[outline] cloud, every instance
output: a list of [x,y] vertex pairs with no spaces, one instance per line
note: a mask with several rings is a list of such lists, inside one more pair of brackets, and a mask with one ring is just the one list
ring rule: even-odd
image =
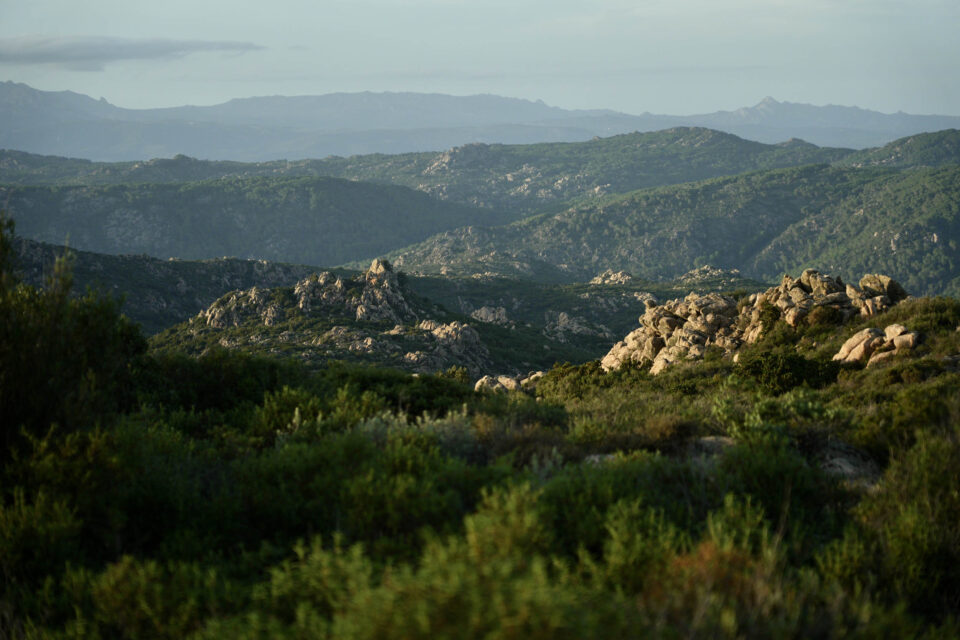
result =
[[56,37],[26,36],[22,37],[0,39],[0,63],[28,65],[55,65],[73,70],[96,71],[102,70],[106,64],[126,60],[173,59],[200,52],[219,51],[242,53],[264,48],[251,42],[182,40],[160,38],[136,39],[85,36],[75,37]]

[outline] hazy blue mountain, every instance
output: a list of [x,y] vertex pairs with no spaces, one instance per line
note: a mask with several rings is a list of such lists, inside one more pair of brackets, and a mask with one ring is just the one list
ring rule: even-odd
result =
[[37,153],[105,160],[128,160],[184,154],[204,159],[261,160],[440,150],[472,142],[517,143],[580,141],[596,136],[688,126],[713,128],[761,142],[779,142],[798,137],[821,146],[862,148],[881,145],[900,137],[923,132],[960,127],[960,117],[884,114],[854,107],[818,106],[781,102],[768,98],[754,106],[732,111],[683,116],[649,114],[631,115],[605,110],[567,110],[528,100],[487,95],[465,96],[407,93],[350,93],[289,97],[277,96],[239,99],[212,106],[188,106],[159,109],[125,109],[73,92],[44,92],[11,81],[0,83],[0,147]]

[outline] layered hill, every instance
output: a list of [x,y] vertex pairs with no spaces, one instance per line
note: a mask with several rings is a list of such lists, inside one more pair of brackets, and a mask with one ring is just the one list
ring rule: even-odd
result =
[[428,273],[483,273],[577,281],[605,269],[624,269],[644,278],[670,278],[707,262],[767,280],[817,264],[837,274],[887,272],[916,293],[955,293],[960,285],[960,252],[960,167],[906,171],[875,169],[845,169],[813,165],[639,191],[582,202],[557,213],[545,214],[499,228],[468,227],[445,233],[391,256],[408,271]]
[[404,186],[431,194],[436,198],[483,208],[511,211],[518,217],[572,198],[625,192],[641,188],[673,184],[758,170],[839,161],[851,154],[853,150],[821,148],[797,140],[770,146],[708,129],[676,128],[652,133],[633,133],[583,142],[528,145],[467,145],[439,153],[383,154],[314,160],[251,163],[204,161],[182,156],[138,162],[96,163],[85,160],[28,154],[15,151],[0,151],[0,183],[39,186],[100,186],[124,184],[168,184],[231,178],[279,178],[328,176]]
[[333,178],[250,178],[171,184],[134,184],[64,187],[0,187],[0,201],[16,222],[18,233],[27,238],[58,244],[66,240],[75,248],[105,253],[140,253],[163,258],[201,259],[223,256],[264,259],[306,264],[330,265],[377,256],[400,245],[420,241],[439,231],[477,223],[495,224],[510,221],[512,216],[440,201],[405,187],[368,184]]
[[318,160],[258,162],[207,161],[183,156],[132,162],[98,162],[0,149],[0,183],[37,186],[108,185],[135,183],[180,183],[227,178],[329,176],[407,186],[449,201],[526,213],[575,197],[615,193],[760,170],[821,163],[852,167],[885,166],[901,168],[930,167],[960,164],[960,131],[954,129],[906,137],[879,148],[860,151],[821,147],[795,140],[770,146],[709,129],[681,127],[649,133],[633,133],[574,143],[549,143],[530,145],[495,145],[471,144],[436,153],[378,154]]

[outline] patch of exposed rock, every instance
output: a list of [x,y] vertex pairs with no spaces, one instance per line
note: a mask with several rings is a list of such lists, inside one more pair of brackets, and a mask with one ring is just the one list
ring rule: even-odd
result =
[[594,336],[608,338],[613,338],[612,332],[605,326],[592,323],[582,317],[572,315],[562,312],[547,312],[546,323],[543,333],[547,336],[564,343],[569,341],[569,335]]
[[370,267],[364,275],[364,284],[356,310],[356,319],[360,321],[397,323],[407,321],[417,321],[417,315],[406,300],[401,290],[397,275],[386,260],[374,259]]
[[492,391],[499,392],[524,389],[529,390],[535,389],[538,382],[547,373],[544,371],[529,372],[526,376],[500,375],[485,375],[476,382],[474,387],[476,391]]
[[908,297],[906,291],[894,280],[887,276],[872,274],[864,276],[857,287],[808,268],[797,280],[786,274],[779,285],[764,292],[753,294],[740,304],[731,298],[715,293],[701,294],[691,293],[686,298],[671,300],[659,306],[649,300],[639,327],[614,346],[600,362],[605,371],[614,370],[626,363],[651,364],[651,373],[658,374],[671,364],[684,359],[700,359],[709,347],[720,348],[726,356],[734,353],[745,343],[756,342],[768,328],[770,321],[781,317],[792,327],[797,327],[812,313],[830,314],[845,321],[858,315],[868,317],[884,311]]
[[495,307],[489,306],[483,306],[469,313],[471,317],[479,321],[504,326],[513,326],[513,322],[508,317],[506,308],[502,306]]
[[616,285],[627,284],[633,281],[634,277],[626,271],[613,271],[611,268],[594,277],[590,282],[591,285]]
[[285,313],[282,307],[272,299],[270,290],[254,287],[245,291],[236,291],[222,297],[209,307],[200,312],[199,316],[209,327],[224,328],[231,326],[238,326],[253,319],[261,323],[265,326],[271,326],[285,318]]
[[741,278],[741,274],[739,270],[735,269],[726,270],[708,265],[704,265],[689,271],[678,278],[679,281],[685,283],[697,283],[706,281],[719,279],[724,280],[732,280]]

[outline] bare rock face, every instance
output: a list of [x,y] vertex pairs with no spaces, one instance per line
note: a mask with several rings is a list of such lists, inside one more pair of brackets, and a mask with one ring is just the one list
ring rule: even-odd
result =
[[628,362],[643,364],[648,362],[652,364],[651,372],[658,373],[674,362],[687,357],[693,358],[702,356],[708,346],[716,345],[725,348],[733,345],[729,328],[737,314],[737,305],[733,299],[716,293],[702,295],[692,293],[683,299],[670,301],[660,306],[649,306],[639,320],[641,326],[615,345],[601,361],[602,367],[607,371],[616,369]]
[[397,275],[387,260],[373,259],[370,267],[364,276],[364,284],[359,303],[356,308],[356,317],[358,321],[398,323],[417,320],[417,316],[402,294]]
[[507,310],[502,306],[494,307],[488,306],[484,306],[473,311],[470,316],[478,321],[505,326],[510,326],[512,323],[507,314]]
[[[714,293],[702,295],[693,293],[682,299],[671,300],[659,306],[651,302],[639,320],[640,327],[615,344],[601,361],[604,371],[614,370],[626,363],[649,364],[654,375],[680,360],[701,358],[709,347],[721,348],[725,355],[733,355],[743,344],[756,342],[770,327],[766,325],[773,319],[782,318],[792,327],[797,328],[813,313],[822,313],[846,321],[858,315],[872,316],[907,298],[907,294],[895,280],[883,275],[868,275],[861,280],[858,288],[812,269],[807,269],[796,279],[786,274],[779,285],[748,297],[739,303],[730,298]],[[848,343],[859,337],[838,360],[866,362],[875,352],[895,349],[894,340],[900,339],[903,344],[915,344],[919,337],[903,338],[908,333],[905,327],[890,325],[890,337],[876,329],[858,334]],[[715,277],[709,268],[701,268],[707,277]]]
[[878,347],[884,344],[884,332],[874,328],[868,328],[859,332],[847,340],[833,357],[833,361],[850,362],[857,362],[866,361]]
[[701,282],[706,280],[721,279],[732,279],[739,278],[741,274],[738,269],[732,269],[728,270],[715,267],[709,265],[705,265],[694,269],[684,274],[678,278],[681,282],[690,283]]
[[348,302],[346,296],[346,286],[341,278],[330,272],[323,272],[319,274],[315,274],[297,282],[294,288],[294,293],[297,299],[297,307],[307,314],[316,309],[326,309],[345,306]]
[[501,392],[515,390],[519,390],[521,387],[520,382],[515,377],[504,375],[497,376],[485,375],[477,381],[474,387],[475,391],[488,391]]
[[245,291],[236,291],[224,296],[206,309],[200,312],[199,316],[208,326],[216,328],[223,328],[240,325],[252,319],[259,321],[266,326],[270,326],[282,320],[284,316],[282,308],[276,303],[272,302],[269,290],[254,287]]

